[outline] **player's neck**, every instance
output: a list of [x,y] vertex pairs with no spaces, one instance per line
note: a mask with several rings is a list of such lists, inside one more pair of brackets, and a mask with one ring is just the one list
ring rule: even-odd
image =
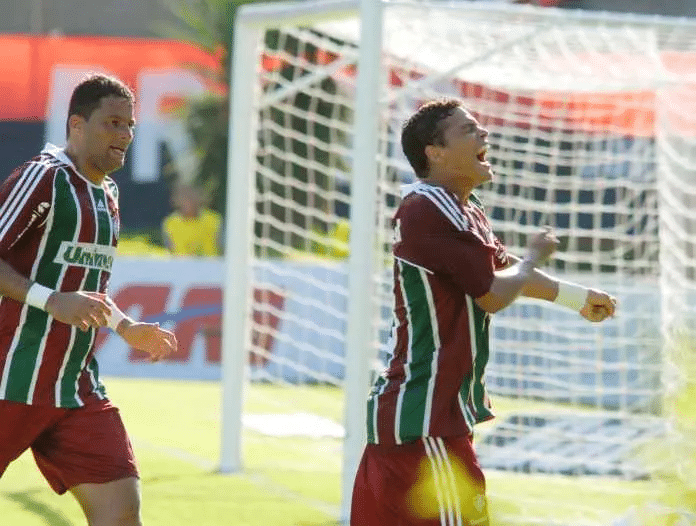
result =
[[456,195],[462,203],[466,203],[474,188],[468,182],[459,178],[455,178],[439,175],[441,174],[432,174],[423,181],[432,185],[441,187]]
[[65,149],[66,154],[73,163],[80,174],[91,182],[100,186],[106,176],[106,174],[90,166],[85,155],[81,155],[79,151],[73,146],[75,145],[68,144]]

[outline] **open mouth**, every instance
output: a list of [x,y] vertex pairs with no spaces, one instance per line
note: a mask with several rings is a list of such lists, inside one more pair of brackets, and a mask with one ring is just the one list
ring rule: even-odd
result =
[[486,158],[487,153],[488,149],[488,145],[484,146],[478,151],[477,155],[477,159],[482,163],[487,163]]

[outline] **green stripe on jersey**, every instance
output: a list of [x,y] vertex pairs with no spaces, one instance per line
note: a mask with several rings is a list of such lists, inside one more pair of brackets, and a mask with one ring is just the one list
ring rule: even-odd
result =
[[36,308],[27,306],[26,320],[22,328],[19,339],[13,350],[4,398],[24,403],[29,403],[29,393],[33,377],[39,365],[38,360],[39,350],[47,328],[48,314]]
[[[474,301],[470,301],[470,314],[473,318],[473,334],[471,335],[474,339],[476,354],[471,372],[465,377],[460,390],[460,395],[464,402],[471,401],[476,413],[476,421],[480,422],[493,415],[485,405],[486,391],[484,381],[485,370],[489,357],[489,333],[490,317]],[[469,416],[465,413],[467,423],[472,424]]]
[[403,386],[402,399],[396,416],[398,424],[398,437],[403,441],[411,440],[423,435],[424,421],[426,417],[430,412],[427,406],[429,381],[432,374],[432,365],[433,353],[436,352],[434,329],[431,322],[430,304],[426,289],[430,284],[423,282],[428,278],[422,275],[419,268],[400,262],[400,266],[402,285],[402,291],[407,308],[411,330],[410,335],[408,362],[406,366],[407,378]]
[[64,240],[70,240],[77,241],[79,233],[79,225],[78,218],[80,213],[78,204],[73,193],[73,188],[69,181],[69,176],[64,169],[57,169],[54,181],[54,193],[53,218],[51,224],[47,225],[48,230],[45,247],[41,255],[35,280],[40,283],[51,288],[57,288],[62,277],[63,266],[54,262]]
[[[54,180],[54,203],[51,222],[47,226],[48,231],[45,240],[45,244],[40,247],[39,261],[32,279],[38,283],[53,289],[57,289],[61,274],[61,266],[52,262],[63,239],[72,239],[75,235],[77,208],[72,196],[71,187],[66,180],[68,176],[64,170],[57,170]],[[28,402],[32,379],[37,373],[39,352],[48,330],[48,314],[42,310],[26,305],[26,317],[12,355],[12,361],[9,372],[5,397],[10,400]],[[67,208],[68,213],[61,213],[59,217],[55,215],[56,202]]]
[[[85,365],[85,360],[91,348],[97,332],[91,328],[87,332],[77,331],[74,340],[70,354],[65,364],[64,374],[61,379],[60,392],[60,406],[69,407],[77,404],[77,386],[76,381],[79,377],[81,371]],[[97,210],[97,228],[96,243],[100,245],[111,245],[111,223],[106,206],[104,191],[100,188],[89,187],[94,205],[93,210]],[[89,268],[84,279],[81,289],[88,291],[99,291],[100,276],[102,271],[98,268]]]
[[[111,246],[113,234],[113,224],[108,207],[108,201],[106,191],[102,188],[97,189],[93,189],[93,196],[97,204],[98,222],[98,230],[97,243],[104,246]],[[91,361],[86,365],[89,371],[92,379],[94,390],[102,397],[106,396],[105,388],[99,379],[99,367],[95,356],[93,356]],[[99,291],[102,274],[105,269],[101,269],[95,272],[97,277],[94,290]],[[114,195],[117,195],[116,185],[111,181],[107,181]],[[93,337],[92,346],[96,337],[96,331]],[[99,206],[100,201],[104,203],[104,207]]]
[[493,415],[492,413],[485,405],[486,392],[485,383],[485,371],[489,358],[489,333],[490,317],[481,309],[475,304],[474,312],[477,330],[477,344],[478,352],[474,369],[475,378],[472,395],[473,403],[477,413],[478,421],[482,421]]
[[386,378],[383,376],[379,376],[374,385],[368,398],[367,405],[367,443],[378,443],[379,439],[377,435],[377,430],[375,424],[377,419],[378,403],[378,398],[387,382]]

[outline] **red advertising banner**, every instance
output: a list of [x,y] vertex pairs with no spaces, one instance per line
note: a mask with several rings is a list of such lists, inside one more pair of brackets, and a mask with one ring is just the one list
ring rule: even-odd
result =
[[85,70],[92,69],[118,76],[139,94],[141,73],[150,70],[186,69],[189,64],[215,69],[218,64],[217,58],[191,44],[172,40],[103,37],[0,35],[0,91],[3,95],[0,99],[0,120],[45,120],[50,107],[51,87],[54,68]]
[[[177,351],[159,362],[152,364],[146,354],[129,348],[125,342],[111,331],[104,328],[97,336],[97,358],[104,375],[205,379],[219,379],[221,371],[222,344],[223,260],[219,258],[186,258],[156,259],[121,257],[116,259],[109,292],[121,309],[136,319],[160,324],[175,333],[178,343]],[[280,378],[292,382],[309,381],[321,376],[343,377],[343,339],[335,336],[345,331],[345,297],[339,293],[327,296],[325,287],[345,284],[346,271],[334,263],[290,261],[257,261],[254,272],[263,272],[263,285],[259,282],[253,291],[253,301],[248,338],[243,335],[233,335],[234,341],[246,341],[249,346],[247,363],[253,378]],[[309,295],[316,294],[314,301],[307,301]],[[311,319],[309,325],[297,321]]]

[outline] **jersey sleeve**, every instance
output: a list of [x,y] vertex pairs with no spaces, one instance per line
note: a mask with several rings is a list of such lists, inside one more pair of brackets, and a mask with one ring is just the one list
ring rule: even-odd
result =
[[476,299],[489,291],[497,267],[496,260],[497,245],[487,242],[478,235],[467,229],[465,224],[457,226],[449,219],[428,199],[422,196],[410,196],[404,200],[395,217],[395,233],[394,256],[423,268],[430,272],[444,275],[463,291]]
[[[504,269],[510,265],[510,260],[508,256],[506,247],[496,235],[491,232],[492,240],[495,250],[494,264],[496,270],[500,270]],[[473,204],[481,213],[486,223],[490,227],[488,221],[485,215],[485,210],[482,199],[476,194],[472,193],[468,201]]]
[[495,235],[494,240],[495,250],[495,254],[494,261],[496,270],[501,270],[507,268],[510,264],[510,259],[508,256],[507,250],[503,243]]
[[33,231],[44,225],[52,205],[53,192],[52,175],[55,169],[38,163],[27,163],[13,172],[0,186],[0,257],[4,256],[17,243]]

